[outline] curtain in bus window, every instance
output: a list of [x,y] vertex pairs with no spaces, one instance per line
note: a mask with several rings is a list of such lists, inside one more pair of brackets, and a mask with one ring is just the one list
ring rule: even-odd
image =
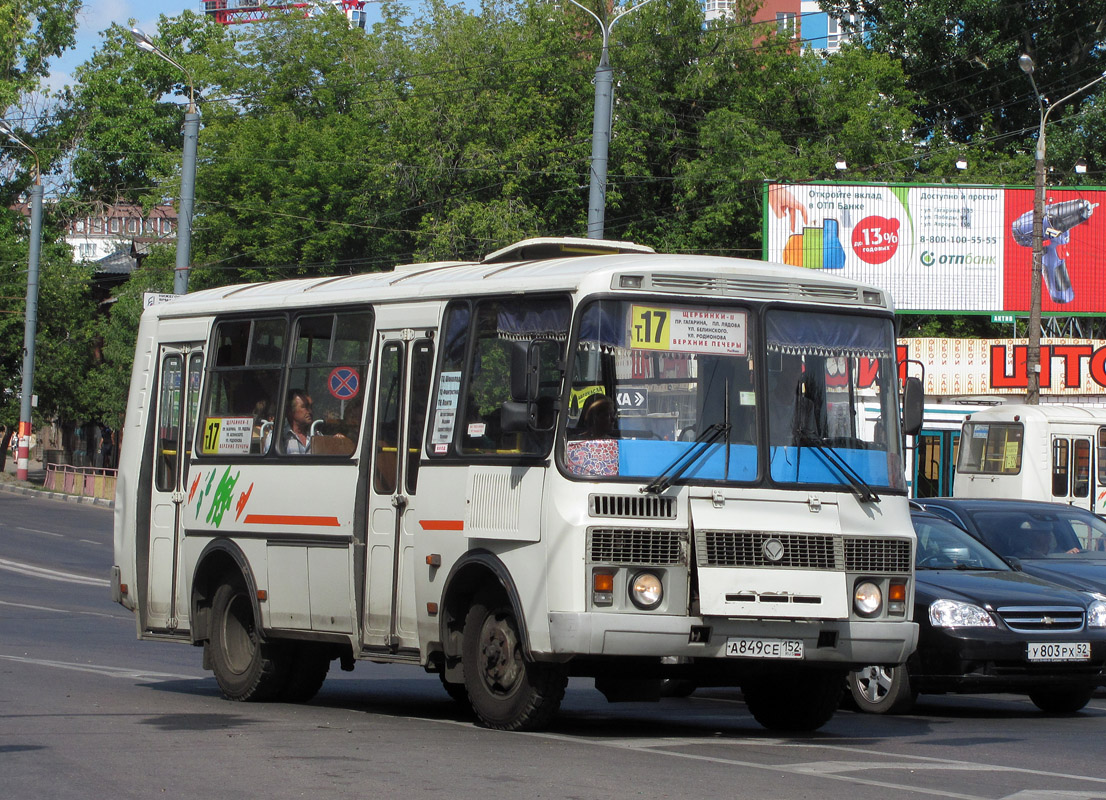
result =
[[894,341],[888,336],[888,320],[872,317],[848,317],[848,324],[843,324],[840,316],[780,310],[776,309],[766,316],[768,351],[841,357],[887,358],[893,355],[890,347]]

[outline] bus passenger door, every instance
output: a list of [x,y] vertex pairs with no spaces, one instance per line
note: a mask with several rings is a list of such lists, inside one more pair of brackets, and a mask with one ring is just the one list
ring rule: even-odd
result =
[[190,625],[180,623],[181,603],[187,617],[187,600],[181,598],[180,551],[184,522],[182,514],[186,491],[187,472],[194,435],[203,365],[203,345],[197,344],[162,345],[159,355],[159,380],[154,442],[149,544],[147,558],[144,622],[144,630],[184,635]]
[[419,650],[414,580],[414,534],[407,525],[416,502],[417,479],[433,362],[433,344],[430,338],[415,338],[413,330],[382,332],[377,357],[377,380],[374,412],[373,453],[370,474],[367,554],[363,643],[366,647],[385,648],[392,652]]
[[1093,444],[1091,437],[1074,435],[1053,435],[1051,445],[1052,454],[1051,485],[1052,501],[1066,503],[1095,511],[1095,493],[1092,489],[1092,479],[1094,475]]

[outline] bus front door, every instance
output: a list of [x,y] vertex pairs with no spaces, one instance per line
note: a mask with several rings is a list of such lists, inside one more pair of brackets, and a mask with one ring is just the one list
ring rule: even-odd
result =
[[416,498],[418,471],[433,362],[433,341],[428,338],[416,338],[411,330],[381,332],[377,357],[377,376],[370,486],[364,598],[363,645],[367,648],[417,654],[419,645],[415,601],[414,533],[408,525]]
[[180,553],[184,522],[182,515],[186,493],[187,473],[195,427],[203,365],[203,346],[199,343],[162,345],[159,355],[159,383],[152,460],[153,468],[148,547],[144,548],[146,559],[146,587],[142,595],[143,630],[185,638],[189,628],[188,621],[180,619],[182,610],[187,618],[188,608],[179,571]]

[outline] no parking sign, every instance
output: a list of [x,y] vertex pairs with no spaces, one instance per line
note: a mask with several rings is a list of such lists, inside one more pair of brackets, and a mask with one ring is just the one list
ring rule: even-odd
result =
[[328,390],[333,397],[343,401],[356,397],[359,392],[359,375],[356,369],[348,367],[336,367],[328,376]]

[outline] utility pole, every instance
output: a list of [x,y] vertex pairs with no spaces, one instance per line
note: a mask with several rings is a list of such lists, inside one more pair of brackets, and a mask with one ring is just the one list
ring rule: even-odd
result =
[[602,33],[602,43],[600,59],[595,74],[595,96],[594,103],[587,234],[588,238],[600,239],[604,238],[608,154],[613,114],[613,71],[609,62],[609,43],[611,30],[617,21],[653,0],[644,0],[623,11],[617,11],[609,24],[576,0],[569,1],[593,17],[599,25]]
[[32,398],[35,357],[35,342],[37,330],[38,280],[40,259],[43,191],[39,160],[36,151],[18,137],[6,122],[0,120],[0,132],[13,140],[29,151],[34,157],[34,183],[30,191],[31,219],[26,300],[20,416],[18,430],[17,480],[27,481],[32,421]]

